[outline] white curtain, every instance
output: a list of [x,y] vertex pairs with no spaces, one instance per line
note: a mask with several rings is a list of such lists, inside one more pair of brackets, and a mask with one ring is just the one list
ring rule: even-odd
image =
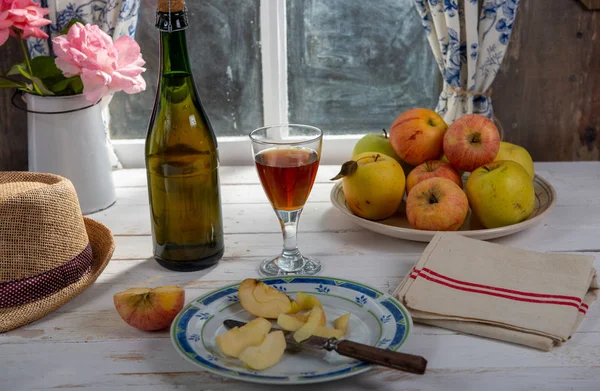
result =
[[[140,0],[39,0],[42,7],[52,10],[48,16],[52,23],[45,30],[50,37],[46,39],[29,38],[28,43],[31,58],[40,55],[53,55],[51,41],[56,36],[65,28],[72,19],[76,18],[88,23],[97,25],[115,40],[120,36],[127,35],[134,39],[140,5]],[[103,117],[113,168],[120,168],[120,164],[110,144],[110,114],[108,106],[112,96],[108,96],[101,101]]]
[[520,0],[414,0],[434,55],[438,64],[444,80],[444,84],[436,110],[449,124],[466,113],[478,113],[493,118],[493,112],[490,87],[499,69],[508,45],[518,6]]

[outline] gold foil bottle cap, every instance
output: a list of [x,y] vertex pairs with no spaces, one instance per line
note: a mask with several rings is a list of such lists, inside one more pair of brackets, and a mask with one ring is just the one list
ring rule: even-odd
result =
[[[179,12],[184,10],[185,6],[185,0],[158,0],[158,10],[159,12],[168,13],[169,11],[174,12]],[[171,3],[170,6],[170,10],[169,7],[169,2]]]

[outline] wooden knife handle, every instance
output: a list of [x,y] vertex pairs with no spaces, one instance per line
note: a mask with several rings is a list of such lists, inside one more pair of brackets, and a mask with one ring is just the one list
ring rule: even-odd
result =
[[366,362],[399,370],[417,374],[424,374],[427,365],[427,361],[424,357],[387,350],[347,340],[339,341],[334,349],[337,353],[344,356],[354,358]]

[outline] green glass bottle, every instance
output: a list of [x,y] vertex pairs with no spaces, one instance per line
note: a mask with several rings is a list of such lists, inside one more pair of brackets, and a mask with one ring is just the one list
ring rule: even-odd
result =
[[187,18],[183,0],[159,0],[156,25],[160,33],[160,68],[157,94],[147,134],[145,150],[154,255],[159,264],[169,269],[179,271],[191,271],[203,269],[217,263],[224,253],[223,227],[218,169],[219,162],[216,137],[200,100],[192,75],[188,57],[185,30],[187,26]]

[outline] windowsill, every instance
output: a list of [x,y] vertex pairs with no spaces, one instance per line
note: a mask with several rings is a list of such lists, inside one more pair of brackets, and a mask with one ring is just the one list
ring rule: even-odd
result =
[[[251,152],[250,140],[246,137],[224,137],[218,139],[220,164],[229,166],[252,165],[253,163]],[[339,136],[324,136],[321,160],[321,164],[330,164],[337,165],[341,164],[351,157],[351,152],[357,140],[364,135],[341,135]],[[123,139],[121,140],[111,140],[116,154],[124,168],[145,168],[144,149],[145,139]]]

